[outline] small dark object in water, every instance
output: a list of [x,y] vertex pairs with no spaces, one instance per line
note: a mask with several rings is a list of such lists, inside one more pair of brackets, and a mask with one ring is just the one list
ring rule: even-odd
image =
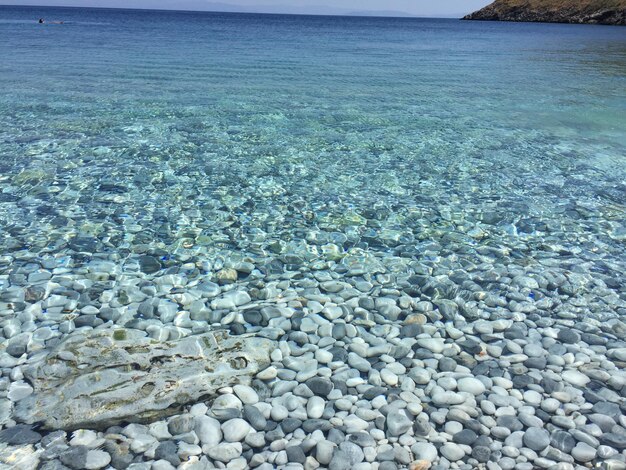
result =
[[[54,21],[49,23],[47,24],[64,24],[64,21]],[[44,24],[45,22],[46,21],[42,18],[39,18],[38,23],[40,24]]]

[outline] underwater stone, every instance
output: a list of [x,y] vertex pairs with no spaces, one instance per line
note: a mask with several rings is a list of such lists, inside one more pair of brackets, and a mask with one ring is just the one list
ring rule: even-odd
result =
[[157,259],[152,256],[144,255],[139,258],[139,262],[140,268],[143,273],[149,274],[153,274],[157,272],[162,268],[161,263]]
[[145,337],[142,331],[118,329],[73,334],[54,348],[50,353],[24,369],[24,375],[33,385],[34,393],[17,403],[13,419],[29,424],[41,422],[44,428],[52,429],[103,428],[124,422],[138,422],[157,419],[172,414],[182,405],[196,402],[214,394],[220,388],[237,384],[250,384],[253,376],[270,364],[269,352],[275,347],[271,341],[251,336],[230,337],[226,331],[220,330],[167,342],[161,342]]

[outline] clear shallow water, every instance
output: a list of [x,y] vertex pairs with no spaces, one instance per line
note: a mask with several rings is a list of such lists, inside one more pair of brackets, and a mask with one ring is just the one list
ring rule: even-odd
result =
[[[24,330],[55,341],[76,326],[117,325],[145,329],[138,307],[147,295],[129,292],[166,274],[179,274],[177,292],[160,292],[165,299],[191,288],[181,280],[216,280],[222,267],[238,267],[237,288],[251,291],[274,279],[364,279],[376,286],[370,295],[396,296],[403,290],[418,301],[454,300],[464,320],[514,318],[521,313],[547,317],[614,339],[603,327],[624,314],[626,258],[626,37],[624,28],[563,25],[481,23],[440,20],[310,17],[98,10],[2,8],[0,14],[0,287],[4,320],[21,319],[17,332],[4,330],[6,340]],[[294,309],[313,287],[300,280],[271,301]],[[213,306],[203,323],[242,324],[249,331],[260,331],[250,319],[232,318]],[[175,324],[179,329],[149,334],[169,339],[203,330],[187,318]],[[121,319],[105,315],[97,321],[81,319],[87,306],[120,308]],[[406,289],[407,278],[426,275],[428,284]],[[423,307],[433,322],[441,320],[444,307]],[[44,300],[52,292],[70,299],[64,305]],[[36,25],[37,17],[65,21],[64,25]],[[390,322],[405,320],[406,311],[389,315]],[[181,313],[190,307],[177,299]]]
[[[387,214],[378,221],[412,239],[429,239],[428,229],[458,234],[470,247],[475,245],[467,234],[487,211],[496,211],[498,224],[486,224],[489,235],[478,244],[491,244],[498,236],[527,250],[549,235],[536,235],[531,224],[521,236],[511,226],[522,220],[540,219],[558,232],[555,238],[572,250],[600,244],[612,262],[619,262],[623,244],[608,235],[623,230],[626,42],[623,29],[548,25],[470,23],[446,20],[371,19],[81,10],[40,10],[3,8],[0,118],[4,228],[3,252],[11,252],[24,244],[34,251],[60,251],[59,241],[81,233],[81,225],[87,223],[96,238],[112,237],[111,250],[123,250],[130,218],[175,254],[185,229],[201,230],[210,251],[227,233],[264,229],[268,239],[303,239],[298,230],[344,231],[332,219],[378,207]],[[171,238],[160,239],[154,223],[164,213],[175,228]],[[41,25],[23,22],[38,15],[68,22],[63,25]],[[98,190],[104,181],[118,184],[114,191]],[[408,224],[404,218],[417,212],[421,215]],[[194,208],[198,214],[191,218],[183,213]],[[280,216],[271,212],[285,204]],[[123,212],[124,222],[113,219]]]
[[[489,235],[477,244],[491,244],[500,239],[531,252],[549,233],[536,234],[532,220],[552,225],[553,237],[569,250],[601,245],[599,256],[615,264],[623,260],[622,243],[609,235],[623,230],[626,42],[623,29],[550,25],[472,23],[444,20],[337,18],[58,9],[48,10],[2,8],[1,118],[3,252],[29,247],[34,252],[61,250],[58,241],[80,234],[82,224],[93,222],[96,239],[111,238],[109,250],[124,251],[130,217],[174,253],[185,229],[202,230],[209,251],[229,232],[239,232],[237,250],[251,247],[241,239],[253,228],[262,229],[269,239],[299,240],[306,230],[327,232],[346,229],[332,220],[379,207],[385,214],[378,222],[413,239],[429,239],[432,229],[453,233],[472,248],[476,244],[467,234],[489,210],[498,222],[484,226]],[[173,228],[172,237],[160,239],[157,214],[165,214]],[[67,21],[63,26],[23,23],[37,16]],[[531,221],[521,234],[512,227],[521,220]],[[102,182],[116,182],[117,190],[98,190]],[[291,208],[269,217],[278,207]],[[183,213],[196,209],[195,218]]]

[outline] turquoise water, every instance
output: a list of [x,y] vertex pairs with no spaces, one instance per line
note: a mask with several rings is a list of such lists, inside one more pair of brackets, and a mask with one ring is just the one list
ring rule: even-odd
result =
[[[2,158],[2,253],[24,250],[57,255],[63,241],[85,230],[113,251],[129,251],[129,219],[171,254],[193,255],[197,250],[179,247],[186,230],[207,238],[200,251],[236,244],[236,252],[255,251],[254,231],[264,232],[258,251],[276,239],[294,243],[311,230],[322,235],[346,232],[345,214],[372,219],[362,212],[380,212],[371,226],[360,219],[353,243],[366,232],[397,231],[410,242],[430,239],[442,230],[473,249],[478,244],[504,244],[531,256],[549,239],[569,250],[583,250],[581,256],[621,276],[623,265],[626,123],[626,38],[621,28],[460,22],[452,20],[375,19],[60,9],[50,10],[2,8],[0,50],[0,154]],[[64,25],[37,25],[30,20],[39,16],[67,21]],[[367,250],[391,251],[399,240],[381,241]],[[159,234],[161,213],[171,222],[171,236]],[[488,234],[476,242],[468,233],[477,227]],[[115,183],[115,189],[102,190],[102,183]],[[520,233],[519,221],[529,221]]]

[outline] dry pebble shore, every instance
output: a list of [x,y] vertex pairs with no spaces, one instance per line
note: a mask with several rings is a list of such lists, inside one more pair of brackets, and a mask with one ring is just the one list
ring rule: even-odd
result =
[[[172,469],[250,468],[391,470],[398,469],[547,469],[626,468],[626,324],[620,319],[626,312],[623,287],[611,284],[609,277],[564,270],[557,266],[523,265],[484,256],[478,265],[453,254],[420,261],[403,256],[359,257],[347,253],[340,259],[321,259],[295,267],[249,256],[187,262],[165,270],[160,259],[144,254],[122,265],[96,255],[79,269],[71,269],[62,258],[21,260],[21,267],[4,277],[0,392],[1,458],[6,468],[167,470]],[[188,404],[174,415],[140,423],[123,423],[103,429],[48,430],[14,421],[13,410],[34,391],[22,372],[27,365],[74,331],[124,329],[161,341],[171,341],[217,329],[228,329],[231,335],[250,333],[276,342],[270,366],[258,372],[250,384],[220,388],[218,396]]]

